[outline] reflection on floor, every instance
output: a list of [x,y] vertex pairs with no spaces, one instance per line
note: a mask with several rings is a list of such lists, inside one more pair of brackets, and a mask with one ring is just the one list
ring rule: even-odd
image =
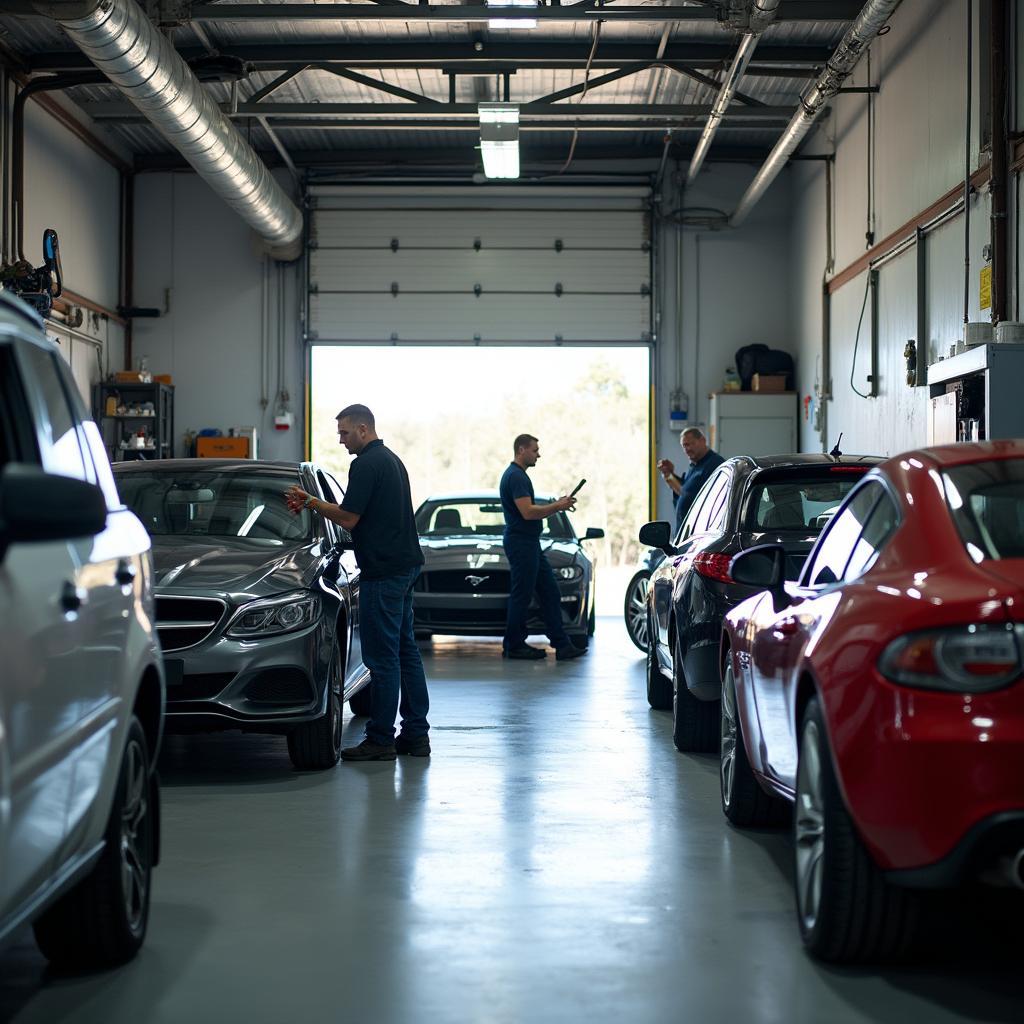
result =
[[[742,833],[726,827],[718,805],[717,760],[708,756],[678,756],[671,747],[670,716],[647,710],[641,660],[618,619],[603,619],[588,657],[567,664],[501,661],[496,642],[439,640],[423,649],[432,687],[433,759],[343,766],[324,774],[294,774],[281,739],[228,734],[169,739],[160,764],[164,786],[164,860],[157,873],[148,941],[139,960],[118,972],[74,978],[50,977],[26,930],[0,958],[0,1018],[24,1023],[173,1024],[351,1021],[514,1024],[557,1022],[874,1022],[1021,1021],[1021,943],[992,935],[993,920],[970,906],[953,917],[938,957],[912,967],[850,971],[816,967],[800,951],[792,907],[788,836],[778,832]],[[362,721],[346,721],[347,739],[359,739]]]

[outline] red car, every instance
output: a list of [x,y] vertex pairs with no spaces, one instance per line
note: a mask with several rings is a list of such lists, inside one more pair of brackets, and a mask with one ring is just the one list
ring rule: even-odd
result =
[[728,613],[722,635],[721,793],[724,812],[735,825],[761,825],[793,819],[797,908],[803,943],[817,957],[838,962],[882,958],[899,953],[910,943],[922,888],[946,887],[978,878],[1024,889],[1024,441],[999,441],[924,449],[893,458],[876,468],[851,492],[812,550],[797,583],[786,583],[784,551],[777,544],[752,548],[732,559],[732,578],[767,588]]

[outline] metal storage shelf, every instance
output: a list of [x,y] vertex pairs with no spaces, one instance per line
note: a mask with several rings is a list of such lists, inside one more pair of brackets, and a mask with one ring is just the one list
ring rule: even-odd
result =
[[[148,383],[127,383],[106,382],[95,385],[93,392],[94,418],[99,426],[111,461],[119,461],[173,457],[174,433],[174,386],[158,382]],[[119,398],[130,397],[130,404],[152,402],[154,409],[153,414],[133,413],[106,414],[107,397],[116,394]],[[148,444],[142,448],[125,445],[123,435],[125,423],[148,424]]]

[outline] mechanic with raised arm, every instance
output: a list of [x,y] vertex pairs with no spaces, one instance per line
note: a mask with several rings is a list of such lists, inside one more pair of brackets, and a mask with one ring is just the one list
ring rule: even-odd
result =
[[530,434],[520,434],[514,440],[514,458],[502,476],[499,490],[505,521],[503,544],[510,568],[510,588],[505,635],[503,641],[503,656],[510,659],[532,660],[546,657],[546,650],[526,644],[528,611],[532,596],[536,592],[547,635],[556,652],[557,661],[571,659],[584,654],[586,649],[575,646],[567,634],[562,623],[560,595],[551,567],[541,548],[540,539],[543,529],[543,520],[559,512],[574,510],[575,498],[564,496],[551,503],[536,504],[532,483],[526,471],[540,459],[538,439]]
[[[360,569],[359,605],[362,657],[371,674],[372,711],[363,742],[340,751],[343,761],[395,760],[397,754],[429,756],[428,721],[429,701],[425,674],[413,630],[412,592],[424,561],[416,531],[408,475],[402,461],[376,436],[374,415],[364,404],[347,406],[337,415],[338,440],[356,458],[349,469],[348,487],[340,506],[318,499],[293,485],[285,495],[293,513],[306,507],[352,532],[355,556]],[[394,724],[401,709],[401,731],[396,738]]]

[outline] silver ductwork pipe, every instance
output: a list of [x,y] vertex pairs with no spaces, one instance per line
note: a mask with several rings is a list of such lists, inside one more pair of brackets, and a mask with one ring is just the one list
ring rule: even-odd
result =
[[259,234],[275,259],[292,260],[302,254],[303,214],[272,176],[265,164],[223,113],[167,39],[158,30],[135,0],[34,0],[35,11],[55,19],[75,43],[227,203]]
[[744,221],[752,209],[786,164],[809,131],[829,100],[835,95],[862,55],[900,3],[900,0],[868,0],[846,33],[821,74],[802,98],[798,110],[747,190],[729,221],[731,226],[737,226]]
[[737,52],[722,84],[690,163],[687,179],[687,185],[691,184],[698,175],[712,142],[733,99],[752,57],[760,35],[774,20],[780,0],[755,0],[750,11],[750,29],[742,36]]

